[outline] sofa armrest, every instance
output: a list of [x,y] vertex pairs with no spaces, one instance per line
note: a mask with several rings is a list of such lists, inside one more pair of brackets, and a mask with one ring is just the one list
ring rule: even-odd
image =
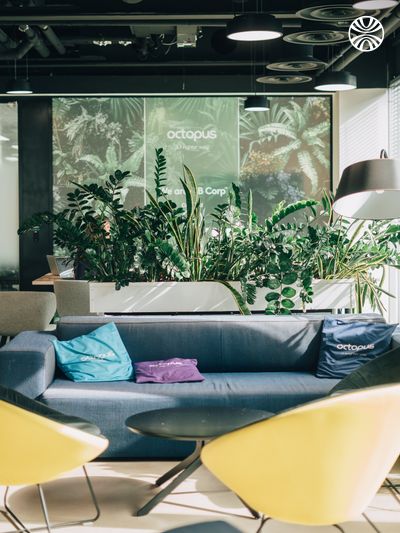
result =
[[57,339],[55,336],[45,332],[34,332],[28,331],[19,334],[7,344],[0,349],[0,385],[13,389],[31,398],[35,398],[41,395],[48,387],[54,379],[56,365],[54,347],[52,341]]
[[392,336],[392,339],[391,348],[396,348],[400,347],[400,327],[397,327]]

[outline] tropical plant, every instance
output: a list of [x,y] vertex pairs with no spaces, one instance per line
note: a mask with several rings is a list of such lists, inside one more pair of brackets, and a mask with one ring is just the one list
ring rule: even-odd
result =
[[293,100],[282,111],[286,117],[286,121],[272,122],[260,127],[259,132],[260,137],[273,136],[277,139],[283,137],[288,141],[274,149],[270,155],[272,159],[278,158],[282,163],[281,170],[299,167],[311,183],[311,191],[314,195],[318,190],[318,165],[325,169],[329,169],[329,155],[327,151],[327,144],[323,137],[328,137],[330,130],[330,119],[322,118],[320,122],[315,123],[311,116],[315,113],[314,105],[318,104],[318,98],[309,96],[303,106]]
[[[170,198],[166,172],[166,160],[162,149],[157,149],[153,191],[147,191],[149,202],[144,206],[129,210],[124,208],[121,194],[130,172],[117,171],[108,178],[103,185],[74,183],[75,189],[68,194],[68,207],[56,214],[47,212],[35,215],[21,226],[19,232],[36,231],[44,224],[53,224],[54,243],[62,248],[78,263],[84,264],[86,279],[97,281],[115,281],[117,289],[134,281],[219,281],[230,290],[242,313],[250,313],[247,304],[254,303],[257,288],[264,288],[267,314],[289,314],[296,305],[295,300],[305,303],[312,301],[312,278],[334,279],[353,278],[357,284],[357,310],[361,311],[367,299],[382,311],[381,297],[385,292],[383,288],[383,267],[389,265],[400,267],[398,248],[400,237],[400,225],[382,222],[351,222],[333,216],[331,197],[326,193],[321,202],[310,199],[302,200],[289,204],[279,203],[269,217],[260,223],[254,212],[252,191],[244,198],[238,185],[233,185],[227,202],[217,206],[207,220],[200,200],[199,187],[190,169],[184,165],[181,181],[186,203],[180,207]],[[233,281],[240,282],[241,292],[232,285]],[[376,280],[375,272],[381,273],[380,279]]]
[[391,296],[384,288],[386,267],[391,266],[399,268],[399,257],[400,225],[382,221],[350,221],[342,217],[335,217],[332,208],[333,199],[331,194],[325,193],[321,201],[321,209],[319,213],[309,219],[307,227],[308,235],[308,261],[313,269],[313,276],[318,279],[325,279],[329,280],[349,278],[355,280],[356,296],[356,312],[362,312],[367,300],[373,308],[383,312],[382,298],[384,294]]
[[132,270],[132,260],[136,253],[137,241],[137,228],[133,225],[121,203],[121,196],[122,182],[130,173],[117,170],[114,175],[110,175],[104,186],[100,186],[95,183],[84,185],[75,183],[76,188],[68,194],[68,207],[59,213],[44,212],[34,215],[19,228],[19,235],[28,231],[38,231],[43,224],[53,225],[54,243],[68,253],[73,260],[75,265],[82,262],[85,267],[85,276],[89,279],[96,281],[114,281],[118,289],[136,278],[136,273]]
[[65,189],[71,189],[72,182],[85,183],[92,181],[102,184],[116,168],[130,168],[130,175],[124,182],[127,195],[127,187],[141,188],[143,197],[144,180],[143,176],[144,160],[144,145],[143,98],[116,98],[100,97],[82,98],[53,98],[53,149],[54,159],[53,163],[55,179],[55,203],[58,208],[65,208]]

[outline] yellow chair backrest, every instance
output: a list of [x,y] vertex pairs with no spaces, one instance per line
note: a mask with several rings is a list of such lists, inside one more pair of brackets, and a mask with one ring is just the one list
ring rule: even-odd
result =
[[96,457],[106,449],[108,445],[107,439],[93,435],[48,419],[13,405],[4,401],[0,401],[0,485],[38,484],[48,481],[67,471],[82,465]]
[[325,525],[343,522],[354,518],[364,511],[378,490],[400,453],[400,384],[373,388],[336,396],[307,404],[264,421],[258,422],[215,439],[205,446],[202,453],[202,461],[223,483],[242,498],[248,505],[267,516],[283,521],[307,525]]

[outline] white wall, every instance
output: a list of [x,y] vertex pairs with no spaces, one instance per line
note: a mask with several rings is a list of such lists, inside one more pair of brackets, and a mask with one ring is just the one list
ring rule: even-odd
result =
[[[387,89],[360,89],[341,93],[336,96],[337,102],[336,113],[338,128],[338,142],[339,150],[337,164],[338,173],[334,178],[334,190],[336,188],[343,170],[349,165],[358,161],[379,157],[380,151],[385,148],[389,152],[389,95]],[[390,298],[385,296],[381,299],[387,310],[386,319],[390,321],[397,321],[399,304],[399,298]],[[397,271],[388,268],[386,281],[384,288],[393,294],[398,295],[399,280]]]
[[345,167],[355,162],[378,157],[381,149],[388,149],[389,141],[388,110],[388,89],[359,89],[353,91],[341,92],[338,97],[339,127],[339,169],[340,175]]

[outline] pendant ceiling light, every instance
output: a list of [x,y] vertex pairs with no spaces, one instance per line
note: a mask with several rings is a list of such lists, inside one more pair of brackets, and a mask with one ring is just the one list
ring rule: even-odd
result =
[[334,211],[338,214],[349,218],[377,220],[400,218],[400,161],[388,158],[386,151],[382,150],[379,159],[362,161],[349,166],[344,170],[338,187],[333,206]]
[[315,88],[316,90],[332,92],[337,91],[343,91],[355,89],[357,88],[357,79],[354,75],[349,72],[345,71],[326,71],[317,77],[316,82]]
[[280,22],[271,15],[260,13],[253,13],[249,14],[245,14],[234,17],[227,25],[226,32],[229,39],[240,41],[262,41],[276,39],[283,35],[282,26]]
[[8,83],[6,91],[7,94],[18,95],[25,95],[33,93],[28,76],[28,60],[26,56],[26,65],[25,63],[26,74],[25,78],[17,77],[17,63],[14,59],[14,78]]
[[247,97],[244,103],[244,110],[254,112],[267,111],[270,109],[270,103],[268,99],[265,95],[253,95]]
[[399,4],[397,0],[361,0],[353,3],[353,8],[361,10],[377,10],[386,9],[394,7]]
[[15,78],[10,81],[10,82],[6,90],[7,94],[21,95],[32,94],[33,92],[30,83],[28,79],[20,78]]

